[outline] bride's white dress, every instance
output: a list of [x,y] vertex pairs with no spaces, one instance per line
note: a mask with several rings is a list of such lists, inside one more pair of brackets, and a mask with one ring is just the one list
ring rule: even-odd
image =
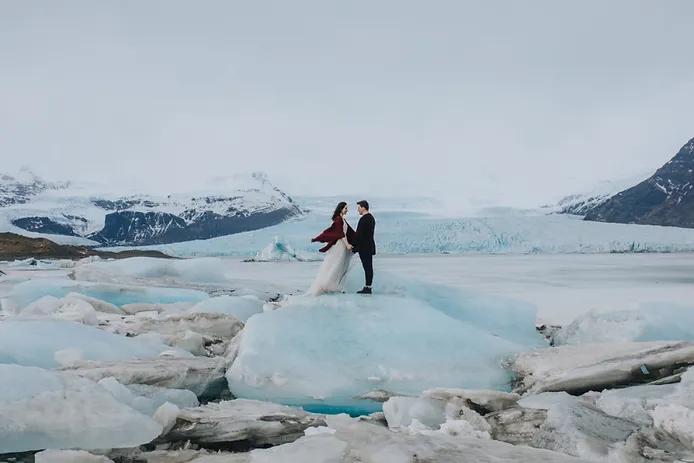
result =
[[[307,290],[306,295],[316,296],[325,293],[342,292],[346,277],[350,270],[353,259],[353,254],[346,246],[342,240],[338,240],[325,254],[325,257],[319,269],[316,277],[311,287]],[[345,219],[342,230],[346,233],[349,225]]]

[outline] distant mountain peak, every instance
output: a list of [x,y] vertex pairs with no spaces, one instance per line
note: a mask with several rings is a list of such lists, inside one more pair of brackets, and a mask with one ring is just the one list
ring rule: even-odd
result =
[[271,183],[264,173],[218,177],[206,183],[205,189],[164,195],[151,195],[123,189],[104,192],[104,187],[85,183],[46,183],[27,168],[18,175],[0,174],[0,225],[5,223],[9,231],[25,230],[30,232],[84,237],[108,245],[135,245],[158,244],[209,238],[267,227],[303,213],[290,197]]
[[694,187],[694,137],[681,147],[677,154],[649,177],[642,181],[605,198],[582,211],[585,220],[606,222],[657,225],[694,228],[694,195],[691,191]]

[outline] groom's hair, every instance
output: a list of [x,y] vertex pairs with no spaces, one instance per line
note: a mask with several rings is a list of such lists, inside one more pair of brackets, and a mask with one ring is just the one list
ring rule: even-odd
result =
[[362,207],[368,211],[369,209],[369,203],[365,200],[360,200],[362,201],[358,201],[357,204]]

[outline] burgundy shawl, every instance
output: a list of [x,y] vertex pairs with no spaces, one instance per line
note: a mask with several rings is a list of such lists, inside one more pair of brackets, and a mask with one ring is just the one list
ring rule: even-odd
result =
[[[340,214],[339,216],[335,218],[331,226],[323,231],[321,234],[311,240],[311,242],[315,242],[328,243],[323,248],[319,249],[319,252],[326,252],[341,239],[345,237],[343,230],[344,223],[343,218]],[[347,239],[350,244],[353,244],[355,233],[353,229],[348,224]]]

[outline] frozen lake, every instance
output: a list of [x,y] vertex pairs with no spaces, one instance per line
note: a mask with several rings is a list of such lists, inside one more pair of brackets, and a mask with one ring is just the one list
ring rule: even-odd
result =
[[[645,303],[694,305],[694,254],[686,253],[667,254],[604,254],[534,255],[461,255],[376,256],[374,289],[377,293],[379,271],[430,282],[527,301],[538,307],[538,319],[544,323],[567,324],[581,314],[591,310],[604,311],[634,309]],[[238,258],[202,258],[197,260],[205,267],[205,262],[216,261],[234,289],[273,285],[279,290],[298,292],[308,288],[321,262],[271,262],[247,263]],[[65,277],[72,269],[38,270],[34,267],[10,267],[0,263],[0,268],[9,275],[0,279],[0,298],[11,289],[12,285],[26,278]],[[358,275],[362,272],[358,258],[352,271]]]
[[[538,306],[538,317],[544,322],[562,324],[568,323],[581,313],[591,310],[605,311],[634,308],[642,303],[655,302],[664,303],[668,302],[694,306],[694,254],[682,253],[678,254],[624,254],[456,256],[376,256],[374,289],[378,291],[378,271],[382,270],[412,278],[524,300]],[[249,280],[267,279],[289,285],[296,289],[308,288],[320,264],[316,262],[241,263],[234,259],[229,259],[229,266],[238,267],[239,273]],[[358,261],[352,272],[362,272]]]

